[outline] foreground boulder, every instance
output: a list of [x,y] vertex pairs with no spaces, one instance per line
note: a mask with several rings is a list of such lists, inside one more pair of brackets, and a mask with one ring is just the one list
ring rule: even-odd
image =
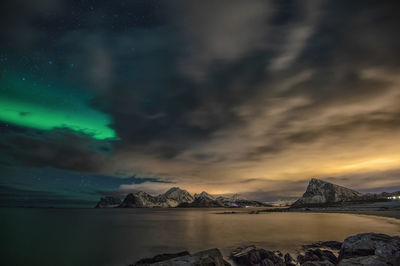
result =
[[[295,260],[288,252],[284,255],[279,251],[272,251],[261,249],[257,249],[254,245],[238,248],[231,252],[230,258],[238,265],[261,266],[330,266],[338,265],[341,266],[395,266],[400,265],[400,237],[396,236],[392,237],[384,234],[367,233],[352,236],[345,239],[343,243],[332,241],[317,242],[310,245],[305,245],[302,253]],[[202,266],[208,266],[231,265],[223,259],[221,252],[217,249],[210,249],[190,255],[187,251],[174,254],[161,254],[149,259],[143,259],[137,262],[133,265],[140,266],[144,265],[165,266],[179,266],[183,265]],[[339,245],[341,246],[340,250],[339,259],[332,251],[338,250]]]
[[340,250],[342,245],[342,242],[334,241],[320,241],[307,245],[303,245],[303,248],[307,249],[312,248],[327,248],[333,250]]
[[354,190],[347,188],[334,184],[318,179],[312,177],[305,192],[302,197],[292,204],[291,207],[295,207],[314,206],[324,204],[344,202],[354,201],[360,199],[363,194]]
[[345,239],[342,245],[339,256],[339,265],[343,266],[348,265],[400,265],[400,237],[396,236],[392,237],[384,234],[369,233],[365,233],[352,236]]
[[286,253],[284,257],[284,261],[286,266],[295,266],[297,265],[295,261],[289,253]]
[[230,264],[224,260],[222,255],[220,251],[216,249],[212,249],[201,251],[191,255],[187,251],[174,254],[166,254],[158,255],[152,258],[148,259],[144,259],[140,260],[132,265],[139,266],[164,266],[166,265],[171,266],[186,265],[191,266],[189,265],[196,266],[229,266]]
[[337,263],[337,259],[335,255],[330,251],[328,250],[314,249],[310,249],[306,251],[304,255],[299,255],[297,259],[301,266],[302,265],[310,265],[308,266],[315,265],[336,265]]
[[190,256],[189,252],[185,251],[182,252],[170,254],[161,254],[157,255],[152,258],[145,258],[138,261],[133,265],[151,265],[155,263],[166,261],[179,257],[188,256]]
[[234,262],[240,265],[251,265],[272,266],[284,266],[285,264],[284,260],[278,255],[274,252],[262,249],[258,249],[254,246],[247,246],[249,247],[238,248],[231,253],[231,257]]

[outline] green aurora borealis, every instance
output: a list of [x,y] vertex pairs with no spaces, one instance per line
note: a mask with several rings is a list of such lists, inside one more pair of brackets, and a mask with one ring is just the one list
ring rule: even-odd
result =
[[39,82],[23,76],[3,74],[0,84],[0,120],[7,123],[43,130],[51,130],[59,128],[63,128],[68,129],[80,134],[85,134],[100,140],[117,138],[115,131],[109,127],[112,121],[110,116],[92,108],[88,103],[91,97],[89,94],[78,93],[72,89],[67,89],[62,86],[53,86],[47,85],[43,82]]

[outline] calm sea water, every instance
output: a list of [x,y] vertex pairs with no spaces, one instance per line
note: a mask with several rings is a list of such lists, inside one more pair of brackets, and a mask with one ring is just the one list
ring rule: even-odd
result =
[[141,258],[155,255],[159,253],[171,253],[186,250],[193,252],[218,246],[226,257],[233,248],[242,245],[252,244],[272,250],[293,251],[302,245],[321,240],[341,240],[350,235],[363,232],[378,232],[393,235],[400,235],[400,220],[371,216],[345,214],[267,213],[252,215],[246,213],[229,215],[216,213],[222,211],[214,209],[42,209],[2,208],[0,212],[1,249],[0,253],[0,265],[127,265]]

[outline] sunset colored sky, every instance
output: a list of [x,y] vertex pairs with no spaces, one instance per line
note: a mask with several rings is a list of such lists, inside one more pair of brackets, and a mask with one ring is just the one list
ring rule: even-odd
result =
[[90,206],[103,195],[120,195],[139,190],[157,194],[173,186],[184,188],[193,193],[204,191],[214,194],[240,193],[257,200],[298,197],[303,193],[309,179],[316,177],[364,192],[400,191],[400,68],[399,5],[395,1],[129,1],[5,0],[0,4],[0,44],[0,205],[65,206]]

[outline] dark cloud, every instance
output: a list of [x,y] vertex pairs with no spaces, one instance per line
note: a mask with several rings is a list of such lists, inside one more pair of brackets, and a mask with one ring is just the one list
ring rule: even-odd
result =
[[44,132],[33,130],[21,130],[17,127],[12,127],[13,129],[9,129],[3,134],[0,143],[3,151],[8,157],[12,157],[17,165],[32,167],[53,167],[63,169],[74,170],[82,172],[97,172],[101,164],[106,162],[109,149],[109,143],[100,141],[96,141],[87,136],[78,136],[70,131],[61,129],[56,131]]
[[[400,123],[399,101],[400,39],[397,34],[400,24],[398,17],[399,6],[396,1],[353,1],[349,3],[334,1],[251,1],[226,1],[178,2],[136,1],[111,3],[107,1],[79,2],[42,0],[34,4],[12,1],[2,1],[0,31],[0,65],[2,71],[28,72],[46,81],[49,87],[54,79],[75,86],[91,96],[90,106],[109,115],[119,140],[99,141],[61,129],[44,132],[2,124],[0,130],[2,135],[0,160],[2,164],[24,167],[50,167],[81,172],[114,174],[121,170],[129,176],[138,172],[149,174],[163,173],[164,180],[201,184],[213,180],[252,183],[250,170],[271,175],[303,159],[311,163],[318,158],[315,154],[325,150],[327,154],[348,154],[345,150],[334,150],[344,146],[362,160],[356,148],[372,142],[398,138]],[[379,157],[393,157],[396,144],[386,144]],[[309,178],[304,175],[319,171],[295,168],[299,176],[295,180]],[[274,179],[290,180],[283,174]],[[331,165],[336,165],[331,158],[325,158]],[[20,112],[22,118],[30,113]],[[296,184],[292,192],[300,190]]]

